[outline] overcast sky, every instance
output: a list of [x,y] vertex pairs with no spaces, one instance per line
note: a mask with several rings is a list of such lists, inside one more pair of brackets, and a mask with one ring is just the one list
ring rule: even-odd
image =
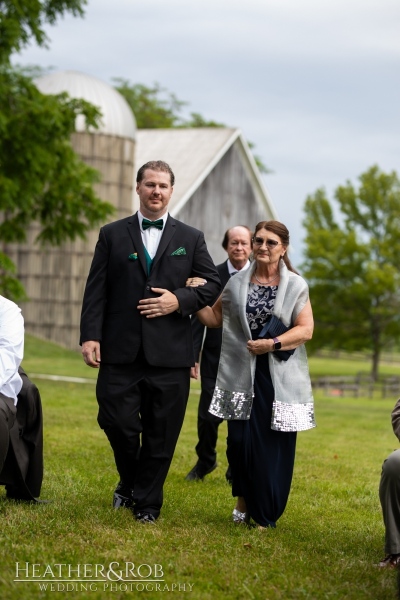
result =
[[357,176],[375,163],[386,171],[395,170],[400,173],[400,4],[399,0],[170,0],[89,0],[84,19],[68,17],[60,20],[56,26],[47,29],[50,42],[47,50],[31,46],[13,60],[18,63],[82,71],[112,84],[112,77],[122,77],[134,83],[152,84],[157,82],[189,103],[188,110],[241,129],[247,139],[256,144],[256,152],[275,173],[263,178],[280,218],[288,227],[292,235],[294,264],[300,261],[301,241],[304,235],[301,225],[305,197],[323,185],[331,196],[333,190],[348,179],[357,184]]

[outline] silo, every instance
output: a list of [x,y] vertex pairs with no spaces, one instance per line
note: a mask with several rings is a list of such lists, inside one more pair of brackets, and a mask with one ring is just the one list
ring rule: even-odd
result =
[[[64,244],[60,247],[42,249],[33,243],[39,229],[34,223],[28,231],[27,244],[14,245],[10,254],[16,264],[18,276],[25,287],[30,302],[20,303],[24,315],[26,332],[55,342],[71,349],[78,349],[80,312],[84,288],[98,234],[98,228],[88,233],[85,241],[79,240]],[[102,181],[94,187],[98,196],[114,205],[117,211],[113,219],[129,216],[133,212],[132,199],[133,195],[136,128],[135,118],[125,99],[111,86],[93,77],[74,71],[62,71],[38,78],[35,82],[41,92],[47,94],[66,92],[73,98],[82,98],[100,108],[102,115],[100,129],[86,131],[83,116],[77,117],[76,130],[72,137],[72,143],[75,150],[85,162],[100,171]]]

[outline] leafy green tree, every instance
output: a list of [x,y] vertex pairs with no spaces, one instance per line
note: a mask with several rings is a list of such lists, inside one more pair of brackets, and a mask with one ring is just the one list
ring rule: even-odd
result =
[[[121,78],[114,78],[117,91],[123,95],[131,108],[135,116],[138,129],[146,128],[150,129],[157,128],[187,128],[210,127],[226,127],[223,123],[205,119],[200,113],[194,112],[190,113],[189,118],[185,119],[181,116],[182,109],[189,103],[179,100],[175,95],[156,83],[151,88],[142,84],[132,84],[128,80]],[[261,173],[272,173],[259,156],[253,153],[254,158]],[[253,150],[255,144],[248,142],[250,148]]]
[[203,117],[200,113],[192,112],[189,119],[183,122],[182,127],[194,128],[211,127],[225,127],[225,125],[221,123],[217,122],[213,120],[208,120]]
[[156,83],[151,88],[142,84],[130,84],[127,80],[120,78],[115,78],[116,88],[119,93],[124,97],[134,113],[138,128],[170,128],[179,126],[181,123],[180,113],[183,107],[186,103],[177,99],[177,97]]
[[309,283],[315,321],[315,329],[310,348],[325,347],[350,350],[369,350],[372,354],[371,375],[375,381],[378,377],[379,361],[383,349],[398,341],[400,333],[400,272],[399,268],[400,252],[400,181],[396,172],[384,173],[376,165],[360,175],[358,189],[349,181],[337,188],[334,195],[340,212],[337,216],[323,189],[318,190],[306,200],[304,225],[306,230],[305,249],[305,259],[302,271]]
[[115,86],[117,90],[126,100],[134,113],[138,129],[146,128],[150,129],[157,128],[202,127],[225,127],[224,124],[206,120],[200,113],[190,113],[189,119],[183,119],[181,115],[182,109],[189,103],[179,100],[176,95],[163,88],[157,81],[151,88],[142,84],[131,84],[128,80],[121,78],[114,78]]
[[43,28],[46,23],[53,25],[59,17],[69,12],[76,16],[83,16],[83,6],[87,5],[87,0],[0,0],[0,65],[9,62],[10,56],[13,52],[17,52],[29,44],[32,39],[40,46],[46,46],[48,40]]
[[31,0],[27,2],[0,0],[0,245],[0,293],[16,300],[24,299],[24,289],[17,279],[15,267],[7,254],[7,244],[26,241],[26,230],[33,221],[40,225],[37,241],[42,244],[60,245],[63,241],[84,238],[87,231],[105,220],[113,211],[112,206],[98,198],[93,189],[93,184],[99,180],[99,173],[83,162],[73,150],[70,139],[75,127],[76,117],[81,114],[85,115],[86,125],[96,127],[101,114],[96,108],[85,101],[72,99],[65,94],[51,96],[41,94],[25,71],[10,67],[10,54],[20,49],[32,39],[40,45],[45,45],[46,39],[43,29],[44,22],[54,23],[57,17],[68,11],[80,16],[85,0]]

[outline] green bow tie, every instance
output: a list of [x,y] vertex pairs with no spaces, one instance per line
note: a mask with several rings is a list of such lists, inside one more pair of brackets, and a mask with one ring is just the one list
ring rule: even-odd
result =
[[153,221],[143,218],[142,223],[142,228],[145,232],[149,227],[155,227],[160,230],[164,229],[163,228],[163,219],[159,219],[155,221]]

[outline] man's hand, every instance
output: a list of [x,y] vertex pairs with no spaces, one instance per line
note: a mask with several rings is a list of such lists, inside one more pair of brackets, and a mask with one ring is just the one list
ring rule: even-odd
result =
[[81,350],[84,361],[87,365],[93,368],[99,368],[101,359],[100,352],[100,343],[97,341],[87,341],[82,344],[82,350]]
[[176,296],[168,290],[160,288],[151,288],[152,291],[161,295],[156,298],[149,298],[140,300],[137,307],[141,314],[149,318],[158,317],[169,314],[175,311],[179,308],[179,303]]
[[200,363],[196,362],[194,367],[191,367],[190,372],[190,377],[194,379],[198,380],[199,376],[199,364]]

